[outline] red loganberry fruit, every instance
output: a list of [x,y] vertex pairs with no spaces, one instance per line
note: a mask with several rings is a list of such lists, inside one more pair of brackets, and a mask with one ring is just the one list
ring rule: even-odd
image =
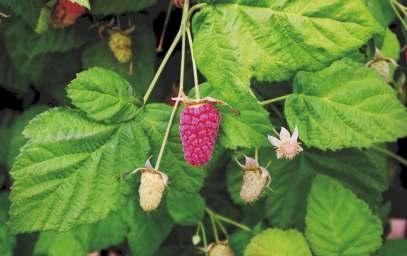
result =
[[180,128],[179,130],[182,142],[185,160],[190,164],[194,166],[200,166],[206,164],[211,159],[215,144],[221,120],[221,116],[214,104],[221,102],[210,98],[206,98],[197,101],[182,99],[186,106],[181,112],[180,123]]
[[52,24],[54,28],[61,28],[73,25],[76,21],[76,19],[86,12],[86,8],[83,6],[77,3],[72,2],[68,0],[59,0],[55,7],[52,20]]

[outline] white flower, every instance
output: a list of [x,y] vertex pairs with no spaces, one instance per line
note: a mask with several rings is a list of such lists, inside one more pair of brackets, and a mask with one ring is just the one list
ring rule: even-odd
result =
[[278,159],[282,158],[291,160],[292,159],[303,150],[303,149],[297,141],[299,135],[298,133],[298,129],[296,126],[292,135],[293,136],[291,136],[289,131],[283,127],[282,127],[279,135],[279,139],[273,136],[269,135],[268,139],[272,145],[276,148],[277,156]]

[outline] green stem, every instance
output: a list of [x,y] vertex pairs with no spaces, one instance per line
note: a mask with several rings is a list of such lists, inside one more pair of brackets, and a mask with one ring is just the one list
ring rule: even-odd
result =
[[278,97],[263,101],[259,102],[260,105],[264,106],[278,101],[282,101],[289,97],[291,94],[287,95],[285,95]]
[[208,5],[206,4],[208,3],[199,3],[201,4],[197,4],[193,6],[189,9],[188,17],[188,21],[189,19],[195,11],[196,11]]
[[404,158],[387,149],[381,147],[373,146],[372,148],[379,152],[380,152],[396,160],[403,165],[407,167],[407,159]]
[[212,209],[207,208],[205,209],[209,216],[213,216],[213,217],[218,219],[226,223],[233,225],[242,229],[242,230],[249,231],[250,233],[251,229],[247,226],[245,225],[230,219],[226,217],[216,213],[211,210]]
[[219,238],[217,229],[216,224],[214,218],[214,216],[213,215],[209,215],[211,222],[213,232],[216,244],[217,243],[219,243]]
[[222,232],[226,239],[228,239],[228,234],[226,229],[220,221],[219,219],[215,218],[216,223],[220,228]]
[[185,62],[185,31],[187,19],[189,4],[189,0],[185,0],[183,10],[183,12],[181,24],[182,42],[181,58],[180,77],[180,83],[177,100],[176,101],[171,114],[161,146],[158,157],[157,158],[155,169],[159,170],[160,163],[165,149],[174,119],[177,110],[180,102],[180,97],[183,91],[184,84]]
[[203,243],[205,250],[205,255],[208,255],[208,251],[206,250],[208,246],[207,242],[207,238],[205,229],[203,224],[201,223],[203,222],[199,222],[199,224],[201,231],[202,235]]
[[259,149],[257,146],[255,149],[255,159],[258,163],[259,159]]
[[400,8],[400,4],[395,0],[391,1],[391,6],[394,12],[403,26],[406,31],[407,29],[407,25],[405,21],[404,20],[404,19],[400,14],[397,8],[397,6],[400,10],[401,9],[403,13],[405,13],[403,9],[405,7],[401,5],[403,7],[402,9]]
[[200,95],[198,77],[197,68],[194,56],[193,47],[193,42],[191,32],[189,26],[186,32],[187,32],[188,43],[189,45],[191,57],[193,69],[194,82],[195,90],[195,96],[198,101],[200,99]]
[[156,50],[156,52],[161,52],[162,50],[163,43],[166,32],[168,25],[172,10],[172,1],[169,1],[169,5],[168,6],[166,15],[162,32],[160,37],[159,44]]
[[178,32],[171,45],[163,59],[155,75],[146,92],[143,98],[144,102],[144,104],[146,104],[158,80],[163,70],[171,55],[176,47],[178,43],[181,38],[182,34],[182,30],[180,29]]

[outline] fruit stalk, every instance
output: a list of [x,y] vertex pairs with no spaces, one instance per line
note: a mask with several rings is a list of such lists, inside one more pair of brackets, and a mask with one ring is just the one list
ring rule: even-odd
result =
[[176,101],[171,114],[166,130],[163,140],[156,163],[155,170],[159,170],[160,163],[165,149],[174,119],[177,110],[180,102],[180,98],[183,91],[184,83],[185,61],[185,37],[186,25],[188,16],[189,0],[186,0],[184,4],[180,31],[182,36],[182,47],[181,56],[180,79],[180,83],[177,100]]

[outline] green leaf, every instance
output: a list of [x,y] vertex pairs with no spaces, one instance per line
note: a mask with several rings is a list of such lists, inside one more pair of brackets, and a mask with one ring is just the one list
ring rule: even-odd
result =
[[[290,228],[295,227],[300,229],[304,229],[304,219],[306,212],[306,199],[310,190],[311,184],[315,175],[320,174],[328,175],[333,178],[341,182],[374,207],[379,207],[382,200],[381,193],[387,189],[389,180],[386,162],[382,162],[382,156],[376,152],[352,150],[345,150],[334,152],[326,152],[315,150],[305,148],[303,152],[293,160],[279,160],[274,157],[269,168],[272,177],[271,186],[273,191],[268,199],[268,214],[273,226],[281,228]],[[269,155],[274,154],[267,151],[263,154]]]
[[80,255],[84,255],[89,252],[101,250],[120,243],[124,240],[127,226],[121,214],[113,213],[104,219],[95,223],[81,226],[75,229],[65,232],[59,233],[51,231],[42,232],[36,244],[34,251],[34,255],[61,255]]
[[[206,172],[203,168],[198,168],[188,165],[184,159],[178,129],[178,125],[174,124],[161,163],[160,171],[166,173],[169,177],[169,184],[166,199],[168,212],[176,223],[184,225],[191,225],[196,223],[201,220],[204,214],[205,204],[198,192],[202,188]],[[162,104],[150,104],[145,107],[143,112],[140,116],[140,122],[151,140],[151,144],[153,149],[153,156],[157,156],[160,148],[170,114],[171,110],[169,106]]]
[[127,122],[120,125],[107,125],[89,120],[82,112],[64,108],[56,108],[39,115],[27,126],[23,133],[29,140],[23,148],[21,153],[14,164],[11,174],[14,180],[11,196],[12,205],[11,210],[11,226],[15,232],[26,232],[40,230],[48,230],[65,231],[81,224],[93,223],[104,218],[111,212],[116,210],[123,205],[123,194],[125,187],[117,181],[118,176],[125,172],[130,171],[144,163],[150,150],[149,143],[143,130],[136,122]]
[[199,193],[191,193],[189,194],[182,191],[176,191],[178,190],[170,191],[170,189],[167,198],[168,203],[167,204],[168,210],[175,222],[179,224],[188,225],[192,225],[197,223],[203,219],[204,215],[205,201]]
[[295,230],[288,230],[284,231],[279,229],[267,229],[261,233],[253,238],[250,243],[247,247],[245,251],[245,256],[278,256],[282,255],[287,256],[310,256],[312,255],[308,247],[307,243],[302,234]]
[[28,75],[21,74],[15,67],[8,55],[8,54],[5,53],[0,56],[0,85],[4,88],[6,88],[10,90],[19,92],[28,90],[30,83]]
[[[71,0],[71,1],[79,4],[89,9],[91,9],[91,7],[89,1],[90,0]],[[98,2],[97,0],[96,2]]]
[[349,190],[345,188],[338,182],[323,175],[318,175],[314,181],[308,199],[306,222],[306,236],[314,253],[318,256],[323,255],[360,256],[369,255],[379,248],[381,244],[382,225],[380,220],[377,216],[373,215],[367,204],[361,200]]
[[399,60],[400,54],[400,42],[399,42],[396,34],[392,32],[389,28],[387,28],[381,43],[381,45],[380,49],[382,53],[385,57],[390,58],[396,61]]
[[395,92],[376,71],[368,68],[362,64],[356,63],[348,59],[344,59],[336,62],[326,69],[313,73],[301,72],[296,75],[294,82],[294,93],[288,97],[285,103],[285,114],[291,128],[298,125],[301,140],[308,146],[313,146],[323,149],[337,149],[353,147],[369,147],[376,143],[387,142],[393,142],[398,138],[407,136],[407,113],[404,106],[398,100]]
[[391,6],[390,1],[376,0],[364,0],[369,10],[377,20],[384,28],[389,26],[391,22],[395,19],[395,15],[394,11]]
[[128,236],[128,244],[133,255],[142,256],[150,256],[159,249],[160,245],[169,234],[173,226],[173,222],[164,207],[160,207],[156,210],[148,214],[143,211],[139,206],[135,204],[135,200],[131,200],[127,211],[128,215],[127,219],[130,230]]
[[7,224],[8,218],[8,211],[9,205],[8,194],[6,193],[0,193],[0,255],[5,256],[12,256],[13,254],[13,250],[15,246],[16,242],[15,236],[12,235],[9,228]]
[[34,251],[34,255],[62,256],[81,255],[86,255],[87,251],[86,250],[78,239],[74,235],[72,232],[57,233],[53,232],[45,232],[40,235],[38,242],[36,244]]
[[205,83],[200,85],[203,96],[209,96],[224,101],[233,108],[239,111],[239,115],[226,106],[218,105],[218,109],[220,110],[222,117],[219,138],[220,143],[225,147],[231,149],[235,149],[238,147],[256,147],[267,144],[267,134],[272,134],[272,125],[269,119],[267,111],[262,106],[257,103],[256,99],[241,89],[221,84],[214,85],[209,83]]
[[23,22],[15,20],[10,26],[8,26],[4,34],[4,41],[11,60],[18,72],[31,78],[31,80],[38,81],[40,77],[49,76],[49,73],[45,72],[46,68],[47,58],[49,58],[51,53],[63,53],[79,47],[85,43],[85,40],[75,32],[74,28],[72,28],[61,30],[53,30],[47,33],[40,35],[36,33],[27,26]]
[[135,12],[140,11],[145,8],[152,6],[156,1],[157,0],[136,0],[138,1],[130,0],[123,0],[119,1],[113,0],[96,0],[92,5],[92,13],[95,14],[120,14],[130,12]]
[[304,70],[310,71],[322,69],[333,61],[346,55],[360,47],[376,33],[383,33],[382,29],[361,1],[349,0],[316,0],[311,3],[307,0],[291,1],[241,1],[231,0],[205,7],[195,16],[193,22],[195,56],[200,70],[210,82],[214,84],[247,87],[252,78],[262,81],[280,81],[290,79],[297,71]]
[[240,230],[240,229],[235,232],[229,236],[228,240],[229,244],[237,256],[242,256],[244,255],[244,251],[247,246],[250,242],[253,237],[263,231],[262,225],[258,224],[250,231]]
[[396,240],[389,239],[387,240],[386,240],[383,246],[379,251],[378,255],[383,256],[404,256],[407,251],[407,240],[398,239]]
[[154,74],[155,56],[154,45],[155,47],[155,38],[152,32],[144,26],[140,25],[143,21],[136,20],[138,21],[135,31],[131,34],[132,42],[132,46],[134,57],[132,60],[133,64],[133,73],[129,74],[129,63],[121,63],[117,61],[108,45],[107,40],[101,40],[85,49],[82,55],[82,61],[84,68],[88,68],[97,66],[112,70],[116,72],[128,81],[134,88],[137,95],[141,95],[145,93],[147,87],[152,79]]
[[130,84],[116,73],[103,68],[94,67],[78,74],[76,79],[72,80],[67,89],[68,95],[71,99],[73,104],[80,109],[87,113],[87,116],[98,121],[102,121],[108,123],[118,123],[130,120],[135,117],[138,107],[135,105],[136,99],[132,91]]
[[28,141],[22,134],[25,127],[31,119],[32,119],[38,114],[48,109],[44,106],[34,106],[24,111],[22,115],[18,116],[13,122],[10,128],[10,132],[8,145],[7,160],[7,168],[11,168],[15,159],[19,153],[21,147]]
[[9,8],[25,22],[29,24],[32,28],[35,28],[38,18],[40,15],[41,8],[45,5],[45,1],[41,0],[0,0],[0,4],[4,5],[5,7]]

